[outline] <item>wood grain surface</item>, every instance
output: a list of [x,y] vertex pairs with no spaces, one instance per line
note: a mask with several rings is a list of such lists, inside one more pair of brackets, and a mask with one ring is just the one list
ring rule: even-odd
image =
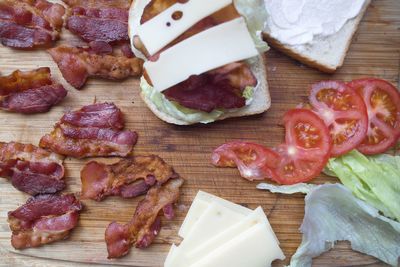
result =
[[[67,85],[56,66],[45,51],[18,51],[0,46],[0,75],[6,75],[16,69],[27,70],[49,65],[55,79],[63,83],[69,91],[69,95],[63,103],[46,114],[26,116],[0,112],[0,140],[38,144],[40,137],[51,131],[52,127],[65,111],[95,102],[109,101],[116,103],[126,115],[127,127],[139,133],[139,141],[135,148],[135,155],[155,153],[161,156],[177,170],[186,180],[178,207],[177,217],[171,221],[163,221],[163,227],[153,246],[145,250],[132,249],[128,256],[117,260],[108,260],[104,239],[105,228],[111,221],[126,222],[131,218],[139,199],[123,200],[117,197],[111,197],[102,202],[84,201],[85,207],[78,226],[68,240],[51,244],[40,248],[15,251],[10,246],[10,231],[6,221],[7,211],[13,210],[25,202],[28,196],[16,190],[4,179],[0,179],[0,266],[76,266],[79,261],[84,267],[91,263],[103,265],[161,266],[172,242],[179,242],[177,231],[196,193],[200,189],[254,209],[261,205],[265,211],[280,241],[287,260],[273,264],[280,267],[287,263],[301,241],[301,235],[298,230],[304,215],[304,195],[289,196],[269,193],[255,189],[256,184],[241,179],[235,169],[216,169],[209,163],[212,149],[229,140],[247,140],[271,146],[278,145],[283,139],[282,117],[284,112],[307,99],[309,84],[324,79],[340,79],[348,81],[356,78],[373,76],[385,79],[398,86],[400,73],[400,0],[374,0],[368,10],[353,41],[344,66],[335,75],[326,75],[298,63],[273,49],[267,52],[267,62],[268,80],[272,97],[272,108],[263,115],[223,121],[209,125],[199,125],[187,127],[179,127],[163,123],[150,112],[139,97],[138,79],[130,79],[123,82],[111,82],[92,78],[81,92]],[[385,266],[374,258],[352,251],[348,243],[340,242],[334,249],[315,260],[315,266]],[[67,173],[68,192],[80,192],[80,170],[86,161],[67,158],[65,162]],[[64,28],[61,43],[81,43]],[[339,182],[334,179],[321,176],[314,183]]]

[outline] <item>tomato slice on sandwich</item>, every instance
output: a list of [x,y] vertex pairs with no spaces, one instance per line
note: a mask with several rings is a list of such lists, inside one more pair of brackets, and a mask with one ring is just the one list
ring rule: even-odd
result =
[[366,137],[358,147],[359,151],[364,154],[375,154],[382,153],[386,151],[397,143],[400,136],[400,93],[391,83],[378,79],[360,79],[350,82],[349,84],[363,99],[366,105],[369,124]]
[[312,85],[309,100],[313,108],[324,121],[329,130],[332,139],[333,145],[331,156],[336,157],[344,154],[358,147],[365,138],[367,132],[368,120],[366,107],[362,98],[351,88],[344,83],[339,81],[323,81]]
[[215,149],[212,155],[212,162],[215,166],[222,167],[237,167],[242,177],[251,181],[256,180],[262,180],[266,178],[272,178],[271,169],[277,167],[279,159],[279,155],[275,152],[261,145],[253,143],[235,141],[237,142],[233,142],[227,143]]
[[325,125],[324,121],[320,118],[312,111],[308,109],[294,109],[287,112],[284,117],[284,121],[286,130],[286,143],[281,145],[274,149],[280,156],[280,159],[276,168],[271,171],[272,177],[277,183],[289,185],[307,181],[312,179],[321,173],[329,158],[331,152],[332,146],[331,138],[328,129]]

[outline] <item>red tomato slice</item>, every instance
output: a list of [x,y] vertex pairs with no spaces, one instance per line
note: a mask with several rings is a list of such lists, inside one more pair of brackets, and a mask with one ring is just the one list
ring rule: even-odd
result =
[[349,83],[349,86],[355,89],[363,99],[366,105],[369,123],[366,137],[358,147],[358,149],[361,153],[369,155],[383,153],[396,144],[400,136],[400,93],[393,85],[383,80],[377,79],[362,79],[358,80],[355,80]]
[[251,181],[256,180],[261,180],[272,177],[270,169],[276,167],[279,159],[279,155],[273,151],[263,146],[254,143],[240,142],[231,142],[223,145],[214,150],[212,157],[212,162],[215,166],[222,167],[237,167],[242,177]]
[[367,133],[368,121],[367,111],[363,99],[351,88],[344,83],[339,81],[323,81],[312,85],[309,100],[313,108],[324,121],[329,130],[333,144],[331,156],[337,157],[346,153],[358,147],[365,138]]
[[308,181],[319,175],[328,161],[332,148],[332,144],[328,128],[325,125],[324,121],[320,118],[312,111],[308,109],[294,109],[287,112],[284,117],[284,121],[286,129],[286,143],[279,146],[274,149],[280,156],[278,167],[272,170],[272,179],[279,183],[288,185]]

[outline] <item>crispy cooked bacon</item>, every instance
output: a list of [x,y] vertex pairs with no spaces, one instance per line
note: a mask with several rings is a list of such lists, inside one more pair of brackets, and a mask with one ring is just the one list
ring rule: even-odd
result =
[[93,41],[89,43],[90,50],[89,48],[88,51],[91,51],[95,53],[95,54],[104,55],[111,55],[113,51],[113,47],[108,43],[103,41]]
[[110,43],[125,41],[129,41],[128,30],[128,11],[131,1],[126,0],[122,1],[75,1],[63,0],[72,8],[68,18],[66,27],[74,34],[77,35],[84,40],[88,42],[97,41],[102,41]]
[[130,0],[63,0],[64,3],[71,7],[79,7],[79,6],[91,8],[114,8],[125,9],[129,9],[132,1]]
[[61,122],[75,126],[80,127],[90,127],[109,128],[113,129],[120,130],[124,128],[124,122],[123,115],[121,111],[115,104],[109,103],[100,103],[82,107],[80,110],[66,113],[61,119]]
[[42,67],[44,68],[39,68],[35,70],[29,71],[24,71],[16,70],[11,74],[7,76],[0,77],[0,95],[3,96],[7,95],[11,93],[20,92],[30,89],[37,88],[43,86],[52,84],[50,69],[46,67]]
[[65,10],[62,5],[51,3],[45,0],[2,0],[0,3],[0,41],[3,45],[18,48],[31,48],[39,46],[46,46],[57,40],[63,23],[63,17]]
[[112,43],[129,40],[128,31],[128,11],[126,10],[111,8],[105,10],[99,9],[86,9],[79,7],[72,9],[72,15],[67,20],[67,27],[73,34],[77,35],[84,40],[88,42],[95,41],[102,41]]
[[129,43],[124,43],[121,47],[121,51],[124,56],[128,58],[134,58],[135,56],[135,55],[132,50],[130,43],[128,42]]
[[50,108],[59,103],[66,97],[67,92],[61,84],[53,84],[51,77],[49,68],[41,68],[31,71],[22,72],[18,70],[13,72],[10,76],[0,77],[0,108],[7,111],[28,114],[40,113],[47,112]]
[[0,108],[7,111],[21,113],[26,114],[43,113],[48,111],[55,105],[59,103],[66,97],[67,93],[63,86],[59,84],[49,85],[34,89],[30,89],[20,93],[14,93],[2,98],[0,96]]
[[165,163],[163,159],[155,155],[148,156],[138,156],[122,160],[112,165],[108,165],[94,161],[88,162],[81,171],[82,190],[81,197],[100,201],[110,195],[114,196],[118,195],[125,198],[132,198],[144,194],[155,184],[163,184],[170,179],[178,177],[172,167]]
[[42,137],[40,141],[40,147],[49,149],[63,155],[79,158],[102,156],[127,156],[132,150],[137,141],[137,133],[129,130],[122,130],[124,127],[124,121],[121,111],[114,104],[106,103],[86,106],[79,110],[66,113],[61,119],[61,121],[55,125],[53,132]]
[[72,229],[76,227],[79,219],[79,214],[83,207],[80,201],[76,199],[73,194],[63,195],[51,195],[47,194],[32,197],[23,205],[17,209],[8,213],[8,221],[12,232],[11,243],[15,249],[22,249],[39,246],[67,238]]
[[256,86],[257,82],[249,67],[246,63],[232,63],[223,67],[200,75],[195,75],[184,81],[164,91],[164,95],[170,100],[176,101],[181,105],[188,108],[199,110],[206,112],[210,112],[216,109],[225,109],[240,108],[246,105],[246,99],[242,96],[243,92],[247,86]]
[[16,142],[6,143],[0,142],[0,176],[11,180],[12,185],[19,190],[32,195],[47,193],[55,193],[65,188],[65,183],[63,179],[64,175],[63,157],[61,156],[30,144],[14,143]]
[[79,89],[83,87],[89,77],[99,77],[112,80],[119,80],[127,78],[131,76],[140,76],[142,73],[143,60],[136,58],[128,58],[124,56],[117,56],[92,53],[83,48],[64,46],[60,46],[48,50],[53,59],[57,64],[62,74],[66,81],[76,88]]
[[121,257],[127,254],[131,246],[134,246],[138,248],[146,248],[152,243],[159,232],[161,228],[161,221],[158,216],[161,211],[163,211],[167,218],[171,219],[173,217],[172,206],[179,198],[179,190],[184,181],[182,178],[175,178],[170,180],[161,186],[159,185],[153,186],[148,192],[146,196],[138,205],[131,221],[124,225],[113,222],[108,226],[105,233],[105,237],[108,253],[108,258],[116,258]]

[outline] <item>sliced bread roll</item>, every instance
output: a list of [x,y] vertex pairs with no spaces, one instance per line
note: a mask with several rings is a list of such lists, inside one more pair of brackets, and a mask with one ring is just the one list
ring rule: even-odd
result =
[[[145,93],[143,89],[141,91],[141,97],[153,113],[162,120],[168,123],[179,125],[188,125],[200,123],[208,123],[229,118],[254,115],[262,113],[268,110],[271,105],[271,100],[268,88],[265,65],[265,59],[264,55],[259,55],[258,58],[250,60],[251,64],[250,67],[257,80],[257,84],[254,90],[254,94],[251,102],[243,108],[228,110],[224,112],[214,120],[210,121],[210,120],[205,121],[200,119],[198,120],[186,120],[175,115],[169,113],[159,108]],[[129,34],[131,41],[131,45],[132,49],[137,56],[146,60],[146,58],[140,50],[136,49],[133,43],[136,28],[140,25],[140,20],[145,7],[152,0],[138,0],[133,2],[129,13]],[[149,86],[147,82],[145,86]],[[163,101],[170,101],[166,99]],[[144,80],[142,77],[142,83]]]
[[332,73],[342,66],[353,37],[357,30],[360,22],[371,1],[372,0],[367,0],[358,16],[350,20],[335,34],[325,37],[318,37],[313,44],[299,45],[294,46],[285,44],[271,36],[271,34],[267,29],[263,32],[264,38],[270,45],[297,60],[304,64],[317,69],[323,72]]

